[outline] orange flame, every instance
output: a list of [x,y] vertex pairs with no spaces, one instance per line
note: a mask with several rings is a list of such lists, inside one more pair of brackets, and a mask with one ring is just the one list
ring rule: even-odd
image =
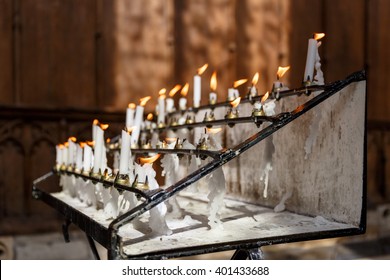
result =
[[73,142],[76,142],[77,140],[77,138],[73,136],[72,136],[67,139]]
[[162,97],[165,98],[165,94],[167,90],[165,89],[167,88],[162,88],[161,90],[160,88],[159,95],[160,97],[164,96]]
[[252,86],[255,86],[258,82],[259,78],[259,74],[260,73],[256,72],[253,77],[252,80]]
[[201,67],[197,69],[197,73],[198,75],[202,75],[207,68],[208,66],[207,62],[206,64],[205,64]]
[[147,116],[147,120],[151,121],[152,119],[153,121],[153,113],[149,113]]
[[237,97],[237,98],[230,102],[231,106],[234,108],[235,108],[240,104],[241,98],[242,97]]
[[99,123],[100,122],[96,119],[93,120],[93,125],[98,125]]
[[146,104],[151,98],[151,96],[147,96],[140,99],[140,106],[143,106],[143,108]]
[[139,162],[142,164],[151,163],[155,162],[160,156],[160,154],[157,154],[151,157],[147,157],[143,158],[141,157],[139,158]]
[[63,149],[65,146],[62,144],[58,144],[57,146],[61,149]]
[[177,84],[175,87],[170,90],[169,95],[171,97],[172,97],[181,89],[181,85]]
[[65,142],[64,145],[66,148],[69,147],[69,142]]
[[100,128],[103,130],[106,130],[109,126],[109,124],[100,124]]
[[283,67],[279,66],[278,68],[277,75],[277,79],[279,79],[284,76],[284,75],[290,68],[290,66]]
[[111,142],[111,139],[109,138],[107,138],[106,141],[107,144]]
[[216,71],[214,71],[211,77],[210,82],[210,89],[213,91],[215,91],[217,87],[217,75]]
[[184,97],[187,96],[189,88],[189,83],[186,83],[183,87],[181,91],[181,95]]
[[178,139],[174,137],[172,138],[167,137],[166,139],[165,137],[165,141],[170,144],[171,143],[178,141],[176,140]]
[[233,85],[234,88],[236,88],[241,85],[247,82],[247,79],[242,79],[235,81]]
[[318,41],[319,40],[323,38],[324,36],[325,38],[325,33],[314,33],[313,36],[314,39]]
[[137,108],[135,107],[137,106],[133,103],[129,103],[128,106],[128,108],[133,109]]
[[218,128],[207,128],[207,133],[211,134],[215,134],[220,132],[221,130],[222,132],[222,128],[220,127]]
[[86,141],[86,144],[91,147],[94,147],[95,143],[95,141]]
[[84,142],[80,142],[79,144],[81,148],[84,148],[86,145],[86,143]]
[[264,102],[268,99],[269,95],[269,93],[267,90],[266,95],[265,93],[261,99],[261,103],[264,104]]

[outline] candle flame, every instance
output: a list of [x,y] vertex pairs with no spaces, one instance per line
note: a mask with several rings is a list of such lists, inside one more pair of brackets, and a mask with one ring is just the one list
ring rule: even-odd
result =
[[65,142],[64,145],[66,148],[69,147],[69,142]]
[[109,126],[109,124],[100,124],[100,128],[103,130],[106,130]]
[[171,137],[167,137],[166,139],[165,137],[165,141],[170,144],[171,143],[173,143],[177,141],[177,138],[173,137],[169,138]]
[[325,38],[325,33],[314,33],[313,36],[314,39],[318,41],[319,40],[323,38],[324,36]]
[[198,75],[202,75],[207,68],[208,66],[207,62],[206,64],[205,64],[201,67],[197,69],[197,73]]
[[77,138],[73,136],[72,136],[68,138],[68,142],[70,139],[70,141],[75,142],[77,141]]
[[236,88],[243,84],[247,82],[247,79],[242,79],[235,81],[233,85],[234,88]]
[[277,79],[279,79],[284,76],[284,75],[290,68],[290,66],[283,67],[279,66],[278,68],[277,75]]
[[151,157],[141,157],[139,158],[139,162],[142,164],[151,163],[155,162],[160,156],[160,154],[157,154]]
[[133,109],[137,108],[136,107],[136,104],[134,103],[129,103],[128,106],[128,108]]
[[212,134],[216,134],[220,132],[221,130],[222,132],[222,128],[220,127],[218,128],[207,128],[207,133]]
[[100,122],[96,119],[93,120],[93,125],[98,125],[99,123]]
[[259,78],[259,74],[260,73],[256,72],[253,77],[252,80],[252,86],[255,86],[258,82]]
[[147,96],[140,99],[140,106],[143,106],[143,108],[146,104],[151,98],[151,96]]
[[261,103],[264,104],[264,102],[268,99],[269,95],[269,93],[267,90],[266,95],[265,93],[261,99]]
[[148,114],[146,119],[150,121],[154,120],[153,119],[153,113],[150,113]]
[[175,87],[170,90],[169,95],[171,97],[172,97],[181,89],[181,85],[177,84]]
[[162,88],[161,90],[160,88],[159,94],[160,98],[162,96],[164,96],[165,99],[165,94],[167,90],[165,89],[167,88]]
[[84,142],[80,142],[79,144],[81,148],[84,148],[87,144]]
[[210,82],[210,89],[213,91],[215,91],[217,87],[217,75],[216,71],[214,71],[211,77]]
[[234,108],[235,108],[240,104],[241,98],[242,97],[237,97],[237,98],[230,102],[231,106]]
[[107,138],[106,141],[107,144],[111,142],[111,139],[109,138]]
[[61,149],[63,149],[65,146],[62,144],[58,144],[57,146]]
[[95,143],[95,141],[86,141],[86,144],[91,147],[94,147]]
[[186,83],[183,87],[181,91],[181,95],[184,97],[187,96],[189,88],[189,83]]

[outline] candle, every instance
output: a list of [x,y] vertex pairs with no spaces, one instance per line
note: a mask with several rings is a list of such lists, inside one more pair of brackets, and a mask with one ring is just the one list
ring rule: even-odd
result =
[[133,126],[134,118],[134,114],[136,105],[134,103],[130,103],[129,105],[128,103],[128,107],[126,111],[126,127],[128,130]]
[[275,110],[274,110],[276,106],[275,104],[275,100],[268,100],[269,94],[269,92],[268,92],[262,97],[261,101],[262,107],[264,112],[266,116],[271,116],[275,115]]
[[92,154],[92,150],[91,146],[87,144],[88,145],[84,145],[83,150],[83,167],[82,167],[85,172],[89,172],[91,168]]
[[317,45],[317,41],[324,37],[326,35],[323,33],[315,33],[313,37],[314,38],[309,39],[308,42],[308,46],[306,62],[305,70],[303,80],[305,82],[312,82],[313,80],[314,74],[314,70],[316,59],[317,50],[318,46]]
[[62,157],[63,159],[63,152],[62,150],[64,149],[64,145],[63,144],[60,144],[56,145],[56,165],[61,165],[63,160]]
[[139,138],[141,126],[143,122],[143,119],[144,107],[151,97],[149,96],[145,97],[140,99],[140,105],[137,106],[136,109],[134,120],[134,126],[131,137],[131,146],[137,146],[137,145]]
[[284,75],[290,68],[290,66],[286,66],[286,67],[279,66],[278,68],[277,75],[277,79],[274,83],[273,85],[273,89],[275,90],[279,89],[283,87],[283,85],[280,81],[280,80]]
[[182,96],[179,100],[179,109],[182,110],[186,110],[187,99],[186,98],[188,92],[189,86],[189,85],[187,82],[183,87],[181,91],[181,96]]
[[210,82],[210,87],[211,91],[209,95],[209,103],[211,104],[215,104],[217,101],[217,94],[215,93],[217,86],[217,76],[216,71],[214,71],[211,77]]
[[68,140],[68,165],[73,165],[75,162],[76,148],[76,144],[74,143],[78,140],[74,137],[70,137]]
[[209,64],[204,64],[202,67],[198,68],[197,73],[194,77],[193,96],[193,104],[194,108],[198,108],[200,106],[201,96],[201,79],[200,75],[207,69],[208,65]]
[[259,78],[259,74],[260,73],[256,72],[253,77],[252,80],[252,84],[249,90],[249,96],[252,97],[256,96],[257,95],[257,91],[256,86]]
[[86,144],[82,142],[80,143],[78,144],[80,145],[76,145],[76,170],[79,171],[82,169],[82,161],[83,153],[83,149],[82,147]]
[[166,90],[165,88],[164,88],[159,91],[158,106],[158,124],[164,124],[165,122],[165,102],[166,94],[165,96]]
[[99,123],[100,122],[96,119],[95,118],[92,124],[92,141],[95,141],[96,137],[96,130]]
[[120,154],[120,158],[119,173],[122,174],[128,174],[129,172],[129,160],[131,155],[130,144],[130,135],[127,131],[123,130],[122,129],[121,147]]
[[62,163],[63,165],[67,165],[68,163],[68,151],[69,143],[67,142],[65,142],[63,146],[64,146],[62,150]]
[[169,93],[169,97],[167,98],[166,99],[166,110],[169,114],[170,113],[174,111],[175,111],[174,105],[174,101],[173,98],[176,93],[181,89],[181,85],[177,84],[176,86],[171,89]]
[[238,87],[243,84],[247,82],[247,79],[242,79],[235,81],[233,84],[233,88],[229,88],[228,91],[228,101],[232,101],[238,98],[240,94],[237,88]]
[[96,137],[94,149],[94,160],[93,173],[99,173],[99,171],[101,171],[102,160],[103,156],[104,134],[104,130],[99,126],[97,126],[96,131],[95,137]]

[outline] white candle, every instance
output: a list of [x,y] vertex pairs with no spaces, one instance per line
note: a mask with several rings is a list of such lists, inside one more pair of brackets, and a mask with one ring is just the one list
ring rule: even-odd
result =
[[140,105],[139,104],[136,108],[134,123],[134,128],[132,132],[131,139],[131,145],[137,145],[139,138],[141,126],[143,119],[144,107]]
[[68,158],[68,149],[67,145],[64,145],[63,149],[62,150],[62,157],[61,155],[62,160],[61,164],[67,165],[68,163],[67,156]]
[[123,130],[122,131],[121,145],[120,158],[119,173],[122,174],[128,174],[129,172],[129,168],[130,148],[130,137],[129,133]]
[[235,89],[233,88],[228,88],[228,100],[231,101],[235,99]]
[[76,138],[72,137],[71,136],[68,140],[68,165],[72,165],[75,164],[76,146],[77,145],[73,142],[76,141]]
[[201,79],[200,75],[195,75],[194,78],[193,98],[193,106],[196,108],[200,106],[201,96]]
[[99,122],[96,118],[93,122],[92,127],[92,141],[95,141],[96,139],[96,130],[98,126]]
[[181,97],[179,100],[179,106],[180,110],[186,110],[187,99],[185,97]]
[[134,119],[134,110],[136,106],[134,103],[130,103],[126,111],[126,127],[129,131],[133,125]]
[[165,100],[166,96],[165,95],[166,89],[164,88],[165,89],[161,89],[159,93],[158,104],[158,124],[163,123],[165,123]]
[[96,136],[94,154],[94,162],[93,171],[94,173],[98,173],[101,169],[102,165],[103,154],[104,150],[104,130],[100,127],[98,126],[96,129]]
[[82,167],[83,148],[80,146],[81,144],[80,145],[76,145],[76,169],[80,171]]
[[305,70],[303,80],[304,82],[309,81],[311,82],[313,79],[315,62],[317,49],[317,41],[314,39],[309,39],[308,42],[308,46],[306,62]]
[[89,145],[85,145],[83,149],[83,170],[89,172],[91,168],[92,154],[92,149]]
[[62,163],[62,156],[63,154],[62,149],[64,148],[62,144],[58,144],[60,145],[56,145],[56,164],[59,165]]
[[169,114],[170,113],[174,111],[174,100],[171,98],[167,98],[166,101],[166,110]]
[[209,95],[209,100],[210,104],[215,104],[217,101],[217,94],[215,92],[211,92]]

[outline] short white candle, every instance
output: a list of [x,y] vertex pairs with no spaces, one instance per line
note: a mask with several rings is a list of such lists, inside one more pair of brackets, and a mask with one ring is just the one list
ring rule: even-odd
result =
[[174,100],[171,98],[167,98],[166,101],[166,110],[169,114],[170,113],[174,111]]
[[211,104],[215,104],[217,101],[217,94],[215,92],[211,92],[209,95],[209,101]]
[[77,170],[81,170],[82,166],[83,149],[80,145],[82,145],[80,144],[78,145],[76,145],[76,168]]
[[179,100],[179,109],[182,110],[186,110],[187,101],[186,96],[188,92],[189,86],[189,85],[187,82],[183,87],[181,91],[181,96],[182,96]]
[[128,132],[123,130],[122,131],[120,157],[119,173],[122,174],[128,174],[129,172],[129,168],[130,148],[130,136]]

